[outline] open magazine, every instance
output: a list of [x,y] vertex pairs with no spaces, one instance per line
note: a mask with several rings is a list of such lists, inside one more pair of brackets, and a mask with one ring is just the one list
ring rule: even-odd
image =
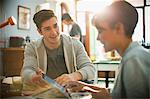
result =
[[67,93],[63,86],[62,86],[57,83],[52,79],[45,75],[44,74],[43,78],[49,85],[50,86],[49,89],[43,91],[39,93],[34,94],[33,97],[38,98],[45,98],[43,99],[47,98],[45,99],[50,98],[70,98],[70,97],[69,93]]

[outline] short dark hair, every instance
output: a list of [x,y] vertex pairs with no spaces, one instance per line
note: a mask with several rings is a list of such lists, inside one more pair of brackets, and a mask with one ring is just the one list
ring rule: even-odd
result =
[[39,12],[35,13],[35,14],[33,18],[34,23],[36,24],[37,28],[41,28],[41,24],[45,21],[53,17],[56,17],[53,11],[51,10],[40,10]]
[[117,2],[113,2],[110,6],[107,7],[105,12],[101,13],[98,14],[94,16],[94,20],[93,22],[95,26],[97,26],[99,21],[106,21],[110,22],[110,26],[112,24],[118,23],[116,22],[121,22],[124,26],[125,31],[127,36],[132,37],[132,36],[134,32],[134,30],[138,21],[138,13],[135,7],[133,6],[129,3],[125,1],[115,1]]
[[61,19],[63,20],[61,21],[66,20],[71,20],[72,22],[72,20],[71,16],[67,13],[65,13],[63,14]]

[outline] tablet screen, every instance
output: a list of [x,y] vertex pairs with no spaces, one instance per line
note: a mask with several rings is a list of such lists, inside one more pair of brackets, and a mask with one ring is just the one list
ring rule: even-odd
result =
[[43,79],[49,83],[47,84],[49,84],[53,87],[57,89],[63,94],[67,97],[69,97],[69,95],[66,91],[64,87],[60,85],[52,79],[49,77],[45,75],[43,75]]

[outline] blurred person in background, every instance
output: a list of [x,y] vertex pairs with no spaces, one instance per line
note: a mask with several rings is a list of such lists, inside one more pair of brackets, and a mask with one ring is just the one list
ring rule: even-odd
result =
[[80,26],[76,23],[75,23],[71,17],[68,13],[64,13],[62,16],[62,22],[66,25],[68,26],[68,32],[70,36],[75,38],[81,41],[82,43],[82,34]]

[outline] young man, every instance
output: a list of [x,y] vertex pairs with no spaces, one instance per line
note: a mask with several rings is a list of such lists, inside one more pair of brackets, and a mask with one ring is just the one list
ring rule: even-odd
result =
[[68,26],[68,32],[70,36],[79,40],[82,42],[82,35],[80,27],[77,23],[76,24],[68,13],[66,13],[62,15],[62,22]]
[[122,58],[120,66],[119,71],[114,87],[110,96],[106,89],[97,87],[93,85],[86,84],[81,82],[69,82],[66,87],[68,91],[76,91],[87,90],[93,92],[93,96],[98,99],[103,98],[111,98],[111,97],[115,99],[126,98],[145,98],[149,99],[150,97],[150,76],[149,78],[150,72],[150,62],[149,57],[150,59],[150,54],[147,49],[144,48],[136,42],[132,42],[132,36],[138,20],[138,14],[136,8],[132,6],[132,5],[125,1],[117,1],[108,6],[105,11],[95,16],[93,21],[96,28],[97,28],[98,32],[97,40],[99,40],[104,44],[105,52],[110,51],[115,49],[119,53]]
[[38,87],[43,87],[45,83],[43,83],[42,79],[42,75],[45,74],[49,76],[51,78],[56,80],[56,82],[63,86],[69,81],[88,80],[93,79],[94,75],[94,68],[91,62],[88,57],[86,52],[81,42],[68,36],[64,35],[60,35],[59,28],[57,23],[57,19],[53,11],[51,10],[41,10],[35,14],[33,20],[37,27],[37,31],[43,36],[42,38],[34,42],[32,42],[26,46],[24,57],[24,62],[21,74],[22,75],[23,83],[23,88],[24,92],[26,91],[30,92],[27,94],[31,94],[37,89],[38,91]]

